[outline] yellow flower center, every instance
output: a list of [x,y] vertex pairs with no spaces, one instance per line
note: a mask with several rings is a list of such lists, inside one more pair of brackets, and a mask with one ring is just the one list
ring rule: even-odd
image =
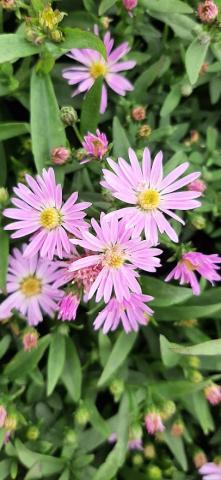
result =
[[62,220],[60,212],[55,208],[53,207],[48,207],[43,210],[40,215],[40,225],[49,230],[51,230],[59,226],[60,225]]
[[107,249],[104,255],[104,265],[112,268],[117,269],[121,267],[124,263],[124,258],[122,250],[117,245],[113,247],[108,249]]
[[144,210],[152,210],[158,207],[158,206],[160,202],[160,196],[158,192],[155,190],[150,189],[142,191],[138,195],[138,203],[140,207]]
[[41,286],[42,288],[41,281],[41,280],[34,276],[29,276],[25,278],[24,278],[21,283],[20,285],[20,289],[22,293],[23,293],[25,297],[31,297],[37,295],[41,292]]
[[185,259],[181,261],[186,267],[189,271],[194,271],[197,267],[198,266],[193,264],[187,259]]
[[90,68],[90,73],[93,78],[96,79],[101,76],[104,76],[106,74],[107,70],[107,68],[105,64],[101,62],[98,61],[93,63]]

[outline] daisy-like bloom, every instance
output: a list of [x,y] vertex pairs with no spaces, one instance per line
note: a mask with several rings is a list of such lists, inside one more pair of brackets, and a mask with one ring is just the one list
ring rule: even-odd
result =
[[211,405],[216,405],[220,403],[221,403],[221,387],[218,385],[214,383],[209,384],[204,390],[204,393],[206,398]]
[[145,417],[145,424],[147,432],[151,435],[153,435],[158,432],[163,432],[165,428],[162,421],[161,417],[158,411],[156,410],[154,411],[150,411]]
[[206,23],[210,23],[214,21],[218,15],[219,11],[217,6],[214,2],[213,0],[206,0],[198,4],[197,11],[199,17],[202,22]]
[[141,294],[141,288],[137,280],[138,274],[135,269],[139,268],[151,272],[155,272],[157,267],[160,265],[160,261],[157,257],[162,251],[155,248],[150,248],[148,241],[141,241],[139,237],[132,237],[133,232],[127,226],[123,220],[118,221],[116,216],[112,216],[111,220],[107,219],[107,215],[101,214],[100,220],[100,224],[94,219],[91,220],[91,224],[96,234],[96,236],[86,231],[82,231],[82,239],[73,239],[71,242],[93,252],[94,254],[77,260],[72,263],[70,267],[70,271],[74,272],[80,269],[101,263],[102,268],[96,279],[91,286],[88,295],[89,300],[97,290],[96,299],[97,303],[103,297],[106,304],[110,300],[113,290],[119,302],[130,297],[130,292]]
[[180,280],[180,285],[190,284],[193,291],[194,295],[200,295],[200,286],[195,272],[199,273],[202,277],[206,279],[213,285],[215,281],[221,280],[221,276],[216,272],[220,268],[217,264],[221,263],[221,258],[217,254],[207,255],[203,254],[199,252],[189,252],[182,255],[182,257],[176,266],[165,279],[167,282],[174,278],[176,280]]
[[102,328],[104,334],[108,333],[110,330],[112,331],[116,330],[121,323],[126,333],[130,333],[132,331],[138,331],[140,324],[145,326],[148,324],[149,318],[154,312],[146,305],[146,302],[150,301],[154,298],[148,295],[132,293],[128,299],[123,299],[120,303],[116,298],[112,298],[102,311],[98,315],[93,323],[95,330]]
[[122,201],[132,205],[128,207],[120,209],[108,215],[117,215],[118,218],[125,218],[129,227],[134,227],[134,232],[139,236],[144,229],[146,239],[153,244],[157,244],[158,240],[158,230],[162,233],[166,233],[172,241],[177,242],[178,238],[177,234],[168,221],[165,216],[165,214],[183,224],[185,223],[173,210],[189,210],[200,206],[200,202],[194,199],[202,194],[196,191],[177,191],[197,178],[201,174],[198,172],[192,173],[179,179],[189,166],[188,161],[182,164],[163,178],[162,151],[157,154],[151,167],[151,159],[149,150],[145,147],[141,166],[134,151],[130,148],[128,152],[130,161],[130,164],[120,157],[116,163],[111,159],[107,160],[113,171],[103,169],[104,179],[101,183],[103,187],[111,191],[113,196]]
[[203,474],[203,480],[221,480],[221,466],[211,462],[205,464],[200,468],[199,472],[202,476]]
[[103,39],[104,44],[106,48],[107,58],[106,60],[96,51],[89,49],[73,49],[69,52],[68,56],[82,65],[67,68],[63,70],[63,77],[68,80],[68,85],[75,85],[79,84],[71,96],[75,96],[83,92],[90,90],[97,78],[101,76],[105,81],[102,88],[102,95],[100,109],[100,113],[104,113],[107,106],[107,92],[106,83],[114,92],[124,97],[127,91],[132,91],[133,87],[131,83],[119,73],[131,69],[135,66],[136,62],[131,60],[129,61],[118,61],[130,51],[130,47],[126,41],[113,50],[114,41],[111,37],[110,32],[106,32]]
[[[84,136],[84,140],[82,144],[85,150],[88,155],[95,158],[99,158],[101,160],[107,152],[108,150],[108,141],[106,135],[98,130],[97,128],[96,133],[96,135],[89,132],[88,133],[88,134]],[[87,160],[82,160],[84,161],[80,163],[86,163],[90,161],[88,158]]]
[[23,316],[27,318],[29,325],[36,325],[43,320],[43,313],[52,316],[57,308],[57,302],[63,295],[62,291],[55,287],[54,283],[59,278],[60,274],[59,262],[50,262],[44,259],[40,259],[38,255],[34,255],[30,258],[26,258],[22,255],[27,245],[23,245],[22,251],[15,248],[9,258],[9,264],[6,288],[9,295],[0,305],[0,319],[6,318],[12,315],[12,310],[15,309],[20,312]]
[[80,302],[80,298],[78,295],[71,293],[67,293],[60,301],[58,307],[59,308],[58,313],[58,319],[60,319],[63,321],[72,321],[76,319],[77,310]]
[[34,234],[24,252],[24,256],[32,256],[39,252],[42,257],[48,256],[51,260],[55,254],[62,258],[63,252],[70,253],[71,249],[71,245],[67,234],[79,235],[79,229],[83,229],[87,228],[87,224],[83,219],[86,215],[84,210],[92,204],[87,202],[75,203],[79,194],[74,191],[64,204],[62,200],[62,186],[56,184],[55,175],[52,167],[47,170],[43,169],[42,176],[37,175],[36,180],[29,175],[25,176],[28,187],[20,183],[14,189],[16,196],[11,201],[16,208],[8,208],[4,210],[4,216],[17,220],[7,225],[4,229],[17,231],[12,234],[12,238],[19,238],[27,235]]

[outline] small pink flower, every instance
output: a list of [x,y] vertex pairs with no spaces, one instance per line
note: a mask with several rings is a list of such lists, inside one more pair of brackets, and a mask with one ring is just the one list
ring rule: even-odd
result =
[[138,4],[137,0],[123,0],[123,4],[125,8],[125,9],[130,11],[137,7],[137,2]]
[[43,313],[52,317],[57,309],[57,303],[64,293],[56,287],[55,283],[61,274],[60,262],[51,262],[46,259],[39,258],[39,255],[34,255],[30,258],[23,257],[27,245],[23,245],[22,250],[14,249],[9,259],[9,263],[6,288],[9,295],[0,305],[0,320],[12,316],[12,310],[15,309],[22,315],[27,318],[29,325],[36,325],[43,320]]
[[70,150],[64,147],[56,147],[51,150],[51,162],[57,165],[62,165],[66,163],[70,156]]
[[30,242],[24,252],[24,256],[31,257],[40,251],[41,257],[47,257],[51,260],[57,254],[59,258],[63,258],[64,253],[69,254],[71,250],[71,246],[68,234],[79,235],[80,229],[87,229],[87,223],[83,220],[86,214],[84,210],[92,204],[87,202],[76,203],[78,196],[77,192],[72,193],[65,203],[63,203],[62,196],[62,189],[61,185],[56,183],[55,174],[52,167],[47,170],[43,169],[41,176],[37,175],[35,179],[29,175],[25,176],[28,186],[19,183],[14,189],[16,196],[11,199],[16,208],[8,208],[3,211],[5,216],[16,220],[5,227],[6,230],[17,230],[12,234],[12,238],[20,238],[27,235],[32,235]]
[[191,191],[195,191],[203,193],[206,189],[206,186],[203,180],[197,179],[194,181],[193,181],[187,185],[187,189]]
[[24,350],[28,352],[32,350],[37,347],[38,341],[39,336],[37,331],[33,329],[31,331],[27,331],[24,335],[22,341]]
[[221,403],[221,387],[218,385],[214,383],[210,384],[212,385],[207,386],[204,390],[205,396],[208,401],[211,405],[216,405],[220,403]]
[[69,85],[75,85],[79,84],[75,91],[71,94],[74,96],[87,91],[91,89],[98,77],[103,77],[105,81],[102,88],[102,93],[100,109],[100,113],[104,113],[107,107],[107,92],[106,83],[114,92],[124,97],[127,91],[132,91],[133,87],[131,83],[119,73],[131,69],[135,66],[136,62],[132,60],[118,61],[131,50],[127,42],[124,42],[113,50],[114,41],[111,37],[110,32],[106,32],[103,39],[107,54],[107,59],[105,60],[99,52],[89,49],[82,49],[74,48],[69,52],[68,56],[79,63],[80,65],[69,67],[63,70],[63,77],[68,80]]
[[198,15],[201,21],[206,23],[210,23],[214,21],[218,15],[219,11],[217,6],[214,2],[213,0],[206,0],[203,2],[199,3],[197,9]]
[[137,106],[132,109],[131,114],[132,118],[136,121],[141,121],[145,119],[146,115],[146,109],[142,106]]
[[162,422],[162,420],[160,414],[156,411],[150,411],[145,417],[145,424],[147,432],[151,435],[153,435],[158,432],[163,432],[165,428]]
[[98,315],[93,323],[95,330],[102,328],[104,334],[108,333],[110,330],[114,332],[121,322],[126,333],[130,333],[132,331],[138,331],[139,325],[147,325],[149,318],[149,316],[153,314],[153,312],[145,303],[150,301],[154,298],[148,295],[132,293],[129,298],[124,300],[120,302],[116,299],[112,298],[102,311]]
[[199,296],[200,292],[200,286],[195,272],[199,273],[202,277],[206,279],[213,285],[215,281],[221,281],[221,276],[216,272],[220,268],[217,264],[221,263],[221,258],[217,254],[207,255],[203,254],[199,252],[188,252],[183,255],[181,259],[176,266],[170,273],[166,278],[165,281],[169,281],[174,278],[176,280],[180,280],[180,285],[190,284],[194,294]]
[[94,266],[100,263],[102,267],[96,279],[92,284],[88,294],[89,300],[97,291],[96,298],[97,303],[103,298],[107,304],[112,296],[112,290],[120,303],[124,299],[129,299],[130,291],[141,295],[141,288],[137,280],[138,274],[136,270],[138,268],[148,271],[154,272],[161,262],[157,257],[162,251],[155,248],[150,248],[149,243],[140,239],[140,237],[135,236],[124,220],[118,221],[114,214],[110,220],[107,215],[101,214],[100,219],[100,225],[94,218],[90,221],[96,235],[82,230],[82,239],[75,239],[71,240],[72,243],[94,253],[88,256],[74,261],[70,267],[70,272],[75,272],[82,268]]
[[202,476],[203,474],[203,480],[221,480],[221,465],[218,465],[214,463],[206,463],[200,468],[199,472]]
[[58,315],[58,319],[62,320],[63,321],[72,321],[76,319],[77,310],[80,302],[80,297],[77,295],[72,293],[68,293],[61,299],[58,306],[59,310]]
[[0,428],[3,428],[4,426],[7,415],[7,412],[4,406],[2,405],[0,405]]
[[117,216],[117,218],[124,218],[128,227],[134,228],[134,233],[139,235],[144,231],[147,240],[156,245],[158,242],[158,229],[161,234],[165,232],[173,242],[178,242],[178,235],[166,218],[168,216],[183,224],[185,222],[177,215],[176,210],[189,210],[200,206],[200,202],[196,200],[202,193],[195,191],[177,191],[199,177],[200,172],[190,173],[182,178],[178,178],[187,170],[189,163],[185,162],[163,177],[163,154],[159,151],[151,166],[151,157],[148,148],[144,149],[142,163],[141,165],[134,151],[130,147],[128,152],[130,163],[121,158],[115,163],[111,158],[107,159],[108,163],[112,170],[103,169],[104,179],[101,183],[102,186],[110,191],[114,197],[129,205],[107,215],[110,216]]
[[[101,160],[107,152],[108,150],[108,142],[107,138],[105,134],[100,132],[98,128],[96,131],[96,135],[89,132],[86,136],[85,134],[84,140],[82,144],[87,154],[91,156],[92,157],[98,158]],[[90,160],[86,159],[88,160],[84,160],[80,163],[86,163]]]

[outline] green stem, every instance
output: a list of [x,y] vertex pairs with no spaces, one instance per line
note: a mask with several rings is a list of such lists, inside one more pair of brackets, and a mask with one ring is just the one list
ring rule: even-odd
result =
[[71,125],[73,126],[73,129],[76,135],[76,136],[81,144],[82,144],[83,139],[76,125],[75,124]]

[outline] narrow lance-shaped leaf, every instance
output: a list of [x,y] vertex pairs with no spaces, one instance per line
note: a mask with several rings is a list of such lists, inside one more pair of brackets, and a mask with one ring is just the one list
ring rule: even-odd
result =
[[50,395],[53,391],[60,377],[63,370],[65,359],[65,336],[56,332],[52,335],[49,350],[47,370],[47,394]]
[[9,238],[7,233],[1,229],[0,232],[0,281],[0,289],[3,290],[5,289],[6,278],[7,272],[8,263],[9,247]]
[[62,375],[62,380],[67,389],[68,392],[74,402],[78,402],[81,396],[82,371],[80,361],[73,340],[70,338],[66,338],[66,358],[64,368]]
[[25,375],[29,373],[35,368],[42,357],[45,351],[49,344],[50,340],[50,335],[47,335],[40,339],[37,347],[29,352],[25,352],[24,350],[20,350],[7,365],[4,371],[5,375],[12,379],[16,379]]
[[114,6],[117,1],[118,0],[102,0],[99,7],[99,15],[102,15],[109,9],[113,6]]
[[4,34],[0,35],[0,63],[10,62],[20,58],[30,56],[35,54],[40,51],[40,47],[35,46],[31,43],[26,40],[22,35],[18,34],[13,34]]
[[81,116],[81,122],[80,126],[81,130],[81,134],[83,135],[89,132],[95,133],[99,120],[99,114],[101,99],[101,94],[103,79],[101,76],[95,82],[92,88],[88,92],[83,102]]
[[19,136],[23,134],[26,134],[30,132],[30,128],[28,123],[18,122],[0,122],[0,141],[7,140],[11,138]]
[[200,70],[201,67],[204,62],[209,45],[209,43],[204,43],[197,38],[193,40],[193,41],[189,46],[186,52],[185,60],[186,70],[191,84],[195,84],[198,78]]
[[113,123],[113,146],[114,156],[117,157],[121,156],[125,158],[126,157],[127,159],[128,153],[128,149],[130,145],[127,135],[118,118],[114,116]]

